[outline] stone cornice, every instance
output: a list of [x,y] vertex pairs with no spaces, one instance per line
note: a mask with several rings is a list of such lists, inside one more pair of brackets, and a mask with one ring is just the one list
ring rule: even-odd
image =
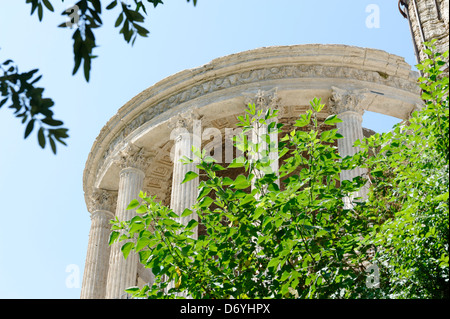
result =
[[[133,119],[122,121],[119,120],[120,116],[129,117],[131,113],[137,112],[139,108],[133,108],[138,101],[132,100],[127,106],[131,109],[127,112],[124,112],[125,106],[111,119],[101,132],[100,137],[112,136],[112,124],[116,133],[105,150],[104,159],[114,149],[116,145],[138,127],[156,117],[162,113],[188,101],[193,100],[207,94],[237,86],[271,80],[294,79],[294,78],[315,79],[325,78],[346,79],[364,81],[388,85],[412,93],[418,93],[418,87],[414,79],[408,77],[407,79],[394,76],[389,76],[382,72],[362,70],[354,67],[311,65],[282,65],[284,66],[250,70],[225,76],[207,80],[199,84],[195,84],[189,88],[169,96],[150,107],[141,110],[140,114],[136,115]],[[137,104],[143,106],[144,102],[142,100]],[[148,99],[153,98],[149,95]],[[141,99],[143,96],[137,96]],[[117,119],[119,121],[113,124]]]

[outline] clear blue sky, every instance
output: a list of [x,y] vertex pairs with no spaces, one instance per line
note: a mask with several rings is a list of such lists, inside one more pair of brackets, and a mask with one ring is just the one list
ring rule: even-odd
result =
[[[67,284],[68,276],[76,277],[75,269],[79,269],[79,286],[81,286],[90,225],[90,219],[85,205],[82,187],[82,175],[86,159],[94,141],[103,126],[123,104],[148,87],[174,73],[202,65],[217,57],[265,46],[315,43],[352,45],[379,49],[402,56],[411,65],[416,64],[408,24],[398,11],[397,0],[326,0],[318,1],[296,0],[198,0],[197,8],[183,0],[164,0],[165,4],[155,9],[149,8],[146,26],[151,32],[148,38],[138,38],[133,48],[126,44],[113,26],[119,11],[104,11],[104,26],[95,33],[99,47],[93,52],[99,56],[93,63],[90,83],[86,83],[81,72],[72,77],[73,61],[71,31],[55,27],[66,20],[60,14],[68,5],[76,2],[53,0],[55,14],[45,10],[43,22],[39,22],[37,16],[30,16],[30,6],[23,0],[0,0],[0,63],[10,58],[18,64],[20,72],[38,68],[43,77],[39,85],[45,87],[45,95],[55,101],[55,117],[64,121],[70,135],[67,147],[60,146],[56,157],[49,149],[41,150],[34,132],[27,140],[23,140],[24,127],[5,106],[0,111],[0,298],[79,298],[81,289]],[[366,112],[363,125],[379,132],[388,131],[397,120]],[[368,28],[366,7],[374,3],[380,10],[380,28]]]

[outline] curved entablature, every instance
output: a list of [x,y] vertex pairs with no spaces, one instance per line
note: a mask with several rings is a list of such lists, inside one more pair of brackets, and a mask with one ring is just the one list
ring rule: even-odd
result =
[[[286,121],[297,116],[308,108],[309,101],[315,97],[321,98],[325,102],[332,98],[334,90],[360,91],[364,93],[363,104],[364,110],[381,113],[405,120],[417,106],[421,105],[420,90],[417,84],[418,75],[401,57],[378,50],[342,45],[325,45],[314,44],[308,45],[269,47],[239,53],[216,59],[207,64],[197,68],[183,71],[164,79],[138,95],[122,107],[102,129],[91,150],[84,170],[83,183],[85,195],[87,202],[95,189],[117,190],[120,169],[116,159],[128,145],[134,145],[138,148],[144,148],[149,154],[144,189],[161,190],[161,197],[170,192],[172,168],[170,154],[173,144],[170,124],[178,115],[195,112],[204,128],[210,127],[217,128],[223,132],[225,128],[234,128],[236,116],[242,114],[245,105],[246,95],[276,89]],[[327,116],[330,111],[327,107],[322,115]]]

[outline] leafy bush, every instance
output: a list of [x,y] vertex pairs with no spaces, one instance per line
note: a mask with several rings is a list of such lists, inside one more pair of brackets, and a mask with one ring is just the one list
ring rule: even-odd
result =
[[[361,142],[358,146],[365,149],[360,158],[362,165],[370,170],[371,191],[364,209],[378,215],[373,232],[366,237],[366,243],[373,246],[376,250],[374,260],[380,267],[381,288],[378,295],[387,298],[449,298],[449,257],[448,253],[449,225],[448,189],[449,185],[449,123],[448,76],[440,70],[445,64],[443,58],[448,60],[448,52],[443,55],[436,53],[432,42],[427,47],[426,52],[430,57],[417,66],[425,75],[418,80],[423,91],[422,97],[425,105],[422,110],[414,112],[408,122],[397,125],[388,134],[376,135]],[[367,156],[369,149],[376,154],[372,157]]]

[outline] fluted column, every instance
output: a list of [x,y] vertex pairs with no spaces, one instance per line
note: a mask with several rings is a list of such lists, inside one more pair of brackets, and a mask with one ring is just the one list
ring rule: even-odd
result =
[[[130,146],[123,152],[117,162],[121,166],[118,194],[116,214],[119,220],[129,220],[135,216],[135,210],[125,210],[131,201],[138,198],[139,193],[143,188],[143,183],[145,175],[144,172],[148,156],[142,148],[138,150],[134,147]],[[136,285],[138,255],[132,251],[125,260],[121,250],[124,242],[118,242],[111,246],[110,264],[109,268],[106,293],[106,298],[111,299],[124,298],[124,290],[129,287]]]
[[[172,189],[170,206],[173,211],[180,216],[186,208],[190,209],[195,204],[198,194],[199,178],[197,177],[183,184],[182,183],[187,173],[191,171],[198,174],[200,170],[196,167],[198,164],[198,160],[194,158],[192,151],[192,147],[201,148],[201,123],[194,114],[189,114],[188,116],[180,117],[174,120],[170,126],[172,128],[171,139],[175,139],[174,140]],[[181,217],[177,220],[185,226],[193,219],[198,220],[196,212],[186,217]],[[184,164],[180,160],[185,157],[195,160],[193,163]],[[197,226],[193,231],[194,233],[193,238],[198,238]]]
[[[257,153],[253,155],[253,160],[261,160],[263,157],[262,153],[269,151],[268,156],[268,160],[271,161],[270,167],[272,173],[278,174],[279,169],[278,152],[278,134],[276,126],[278,122],[278,117],[274,117],[270,119],[266,120],[266,124],[262,124],[257,121],[253,122],[252,138],[252,142],[260,144],[259,148]],[[255,97],[247,97],[245,102],[248,106],[249,103],[255,104],[256,110],[257,112],[261,110],[263,119],[268,109],[279,111],[278,116],[280,116],[280,110],[278,104],[279,100],[277,93],[277,89],[275,88],[267,92],[259,90]],[[255,174],[257,178],[263,178],[264,172],[256,171]],[[263,138],[264,135],[269,135],[270,140],[270,144],[269,146]],[[275,127],[269,131],[269,127],[271,123],[275,123]],[[275,182],[279,186],[280,186],[278,178]]]
[[110,248],[108,243],[110,234],[110,221],[114,216],[117,195],[112,191],[98,190],[93,193],[88,204],[89,210],[91,213],[91,229],[90,229],[88,246],[80,299],[105,299],[107,277],[109,265]]
[[[364,113],[363,103],[368,92],[367,90],[345,90],[333,87],[332,96],[330,102],[331,112],[338,115],[338,116],[343,122],[337,124],[338,131],[344,138],[338,140],[338,149],[342,158],[356,154],[360,149],[353,146],[356,140],[362,140],[363,138],[362,117]],[[362,176],[367,173],[365,168],[355,168],[354,170],[341,171],[341,180],[351,180],[357,176]],[[364,185],[361,190],[354,195],[354,197],[361,197],[365,199],[367,195],[367,189]]]

